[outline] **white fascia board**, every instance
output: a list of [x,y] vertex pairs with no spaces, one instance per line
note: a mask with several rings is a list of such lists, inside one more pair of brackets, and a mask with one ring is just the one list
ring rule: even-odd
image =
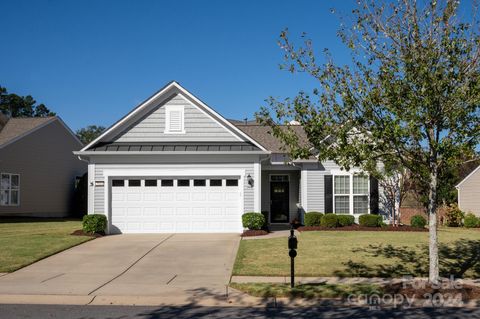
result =
[[82,149],[83,152],[94,145],[103,138],[122,125],[131,118],[137,114],[146,107],[153,101],[173,87],[177,88],[181,92],[186,96],[187,96],[194,101],[203,108],[215,116],[217,121],[222,123],[232,131],[236,132],[239,135],[251,142],[262,150],[268,152],[263,146],[239,129],[234,125],[228,121],[215,111],[193,95],[176,82],[172,80],[172,82],[141,104],[119,121],[113,125],[109,128],[97,138]]
[[196,168],[185,168],[153,169],[134,168],[116,169],[111,169],[105,168],[103,171],[103,175],[107,178],[113,176],[237,176],[243,178],[246,172],[244,169],[214,169],[216,168],[208,169],[204,168],[200,169]]
[[104,137],[122,125],[131,118],[142,110],[153,101],[163,94],[167,91],[174,86],[178,86],[176,82],[172,82],[166,86],[141,104],[136,107],[136,108],[106,130],[98,137],[90,143],[84,147],[81,151],[84,151],[94,145]]
[[268,152],[260,151],[231,151],[219,152],[197,151],[151,151],[79,151],[77,152],[73,152],[74,155],[80,156],[103,155],[156,155],[229,155],[252,155],[268,154]]
[[479,170],[480,170],[480,165],[475,169],[468,175],[458,184],[455,187],[458,189],[461,185],[462,184],[472,176]]

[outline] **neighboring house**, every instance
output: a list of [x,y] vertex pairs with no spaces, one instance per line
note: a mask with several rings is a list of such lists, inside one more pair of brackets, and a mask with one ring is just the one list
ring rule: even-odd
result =
[[21,216],[60,217],[68,215],[72,208],[72,199],[77,177],[82,176],[87,170],[87,164],[78,160],[72,153],[83,146],[73,133],[59,117],[39,117],[37,118],[12,118],[0,125],[0,216]]
[[471,212],[480,217],[480,166],[479,166],[475,169],[456,186],[458,193],[458,204],[460,209],[465,212]]
[[299,211],[335,212],[358,215],[378,212],[378,183],[354,171],[344,172],[333,162],[318,163],[315,158],[287,163],[288,159],[279,141],[269,134],[267,127],[239,121],[228,121],[177,83],[171,82],[138,106],[91,143],[75,154],[89,162],[89,212],[107,215],[110,233],[173,232],[242,232],[241,215],[245,212],[268,212],[268,223],[288,223],[299,217]]

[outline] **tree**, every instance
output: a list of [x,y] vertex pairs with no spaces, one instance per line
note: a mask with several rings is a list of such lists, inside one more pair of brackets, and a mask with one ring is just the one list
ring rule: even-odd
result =
[[[429,225],[429,281],[436,284],[439,280],[438,241],[437,236],[437,196],[439,188],[439,173],[447,168],[457,166],[461,154],[476,147],[479,141],[480,124],[480,49],[479,24],[475,19],[477,8],[473,7],[472,21],[459,21],[459,1],[443,0],[419,4],[413,0],[399,0],[394,2],[365,1],[359,2],[352,14],[353,19],[350,23],[344,19],[338,33],[342,41],[351,50],[352,64],[343,66],[336,65],[329,51],[325,49],[322,62],[314,52],[312,41],[302,34],[303,42],[298,48],[289,38],[287,30],[281,33],[280,44],[285,53],[285,68],[292,72],[305,72],[317,80],[318,86],[311,95],[301,91],[294,99],[278,100],[270,97],[268,107],[264,107],[257,115],[261,122],[271,127],[273,134],[282,140],[293,158],[306,158],[315,150],[319,160],[332,159],[345,169],[356,166],[374,175],[381,175],[378,169],[380,162],[389,167],[405,167],[416,180],[425,182],[427,186]],[[301,122],[309,143],[299,143],[300,138],[290,126],[279,126],[292,120]]]
[[36,102],[31,95],[25,96],[20,96],[16,94],[12,93],[8,93],[6,88],[0,86],[0,112],[9,117],[42,117],[55,116],[55,113],[52,112],[43,104],[36,105]]
[[86,145],[97,138],[105,129],[105,127],[101,126],[91,125],[84,128],[80,129],[76,131],[76,135],[84,145]]

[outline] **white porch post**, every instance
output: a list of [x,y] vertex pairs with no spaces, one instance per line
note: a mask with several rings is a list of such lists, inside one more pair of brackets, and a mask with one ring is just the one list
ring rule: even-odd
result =
[[95,168],[95,164],[88,164],[88,183],[87,187],[88,191],[88,201],[87,210],[88,208],[87,214],[91,214],[95,213],[94,210],[94,192]]
[[300,199],[302,208],[306,213],[308,210],[308,203],[307,184],[307,171],[302,167],[301,173],[300,184],[300,189],[301,197]]
[[255,162],[254,165],[254,211],[257,212],[261,212],[261,163],[259,162]]

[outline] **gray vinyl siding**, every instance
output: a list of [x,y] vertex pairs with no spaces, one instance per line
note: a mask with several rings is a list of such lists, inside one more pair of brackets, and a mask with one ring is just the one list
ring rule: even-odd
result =
[[279,170],[263,170],[262,173],[262,187],[261,202],[262,211],[270,212],[270,175],[289,175],[289,222],[298,217],[298,209],[297,204],[300,200],[299,194],[300,170],[293,171]]
[[467,179],[462,183],[458,189],[458,200],[459,208],[463,211],[467,212],[471,212],[480,217],[480,169],[478,169]]
[[[135,168],[150,169],[189,168],[195,168],[199,169],[204,168],[227,169],[244,169],[246,177],[249,173],[255,180],[253,162],[249,163],[217,163],[201,164],[195,163],[175,164],[171,162],[170,163],[154,164],[140,164],[136,163],[132,164],[108,164],[104,163],[95,165],[95,181],[104,181],[104,169],[128,169]],[[105,188],[96,186],[94,190],[94,213],[105,213]],[[254,211],[254,188],[250,187],[245,181],[243,190],[244,200],[244,212]],[[183,160],[177,159],[181,162]]]
[[304,164],[302,169],[306,170],[307,180],[307,188],[306,192],[307,203],[302,203],[303,207],[308,211],[316,211],[324,213],[332,213],[330,212],[325,212],[324,191],[324,175],[330,175],[332,169],[339,169],[339,166],[332,161],[327,161],[322,163]]
[[[192,142],[211,142],[240,141],[232,133],[223,127],[217,122],[179,95],[174,95],[173,97],[162,103],[158,106],[152,112],[145,116],[138,122],[131,126],[119,135],[115,140],[117,142],[184,142],[188,141]],[[184,107],[184,122],[185,134],[165,134],[165,105],[180,105]]]
[[82,176],[87,170],[87,163],[79,160],[72,152],[81,149],[81,145],[59,121],[55,120],[49,124],[16,141],[0,150],[0,172],[20,174],[20,206],[0,206],[0,215],[21,215],[45,217],[60,217],[68,215],[71,210],[76,176]]

